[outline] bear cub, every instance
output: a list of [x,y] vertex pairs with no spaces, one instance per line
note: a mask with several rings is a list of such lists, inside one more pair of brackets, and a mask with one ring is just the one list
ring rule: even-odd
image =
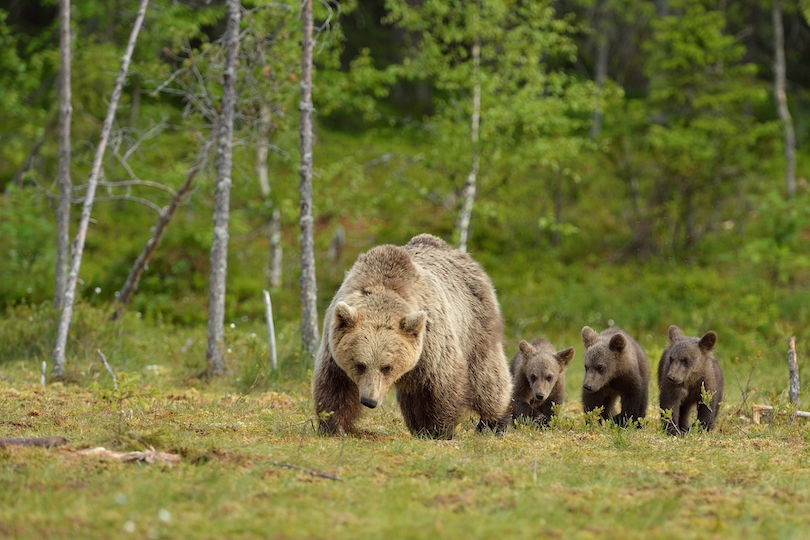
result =
[[[629,422],[646,416],[648,401],[649,367],[647,358],[638,343],[625,332],[617,328],[609,328],[598,334],[589,325],[582,328],[582,337],[585,348],[585,372],[582,397],[584,412],[589,412],[599,407],[603,408],[601,414],[603,420],[612,420],[618,424],[626,426]],[[616,413],[617,400],[621,400],[621,413]]]
[[553,414],[553,406],[562,404],[564,399],[565,372],[574,354],[574,349],[570,347],[557,352],[547,339],[535,339],[531,343],[525,340],[519,342],[519,351],[511,361],[511,372],[513,381],[512,408],[514,420],[524,419],[541,426],[547,425]]
[[[714,428],[724,389],[724,377],[718,360],[713,353],[717,338],[715,331],[709,331],[701,337],[687,337],[677,326],[673,325],[668,329],[669,345],[662,355],[658,368],[658,380],[660,391],[660,407],[663,411],[672,410],[671,419],[664,419],[664,429],[671,434],[681,434],[690,430],[689,416],[693,407],[697,407],[697,417],[703,429],[710,430]],[[703,392],[712,396],[709,404],[703,402]]]

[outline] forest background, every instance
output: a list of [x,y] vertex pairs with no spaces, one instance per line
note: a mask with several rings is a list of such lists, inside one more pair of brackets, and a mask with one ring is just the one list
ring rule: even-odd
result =
[[[315,123],[313,208],[318,313],[322,313],[357,255],[379,243],[403,244],[416,234],[429,232],[467,249],[493,277],[506,323],[506,353],[511,358],[520,339],[544,336],[560,347],[578,348],[566,385],[574,412],[582,376],[580,328],[619,325],[637,338],[655,367],[672,323],[694,336],[715,329],[727,383],[726,422],[750,414],[751,403],[784,404],[787,385],[786,347],[794,335],[800,352],[810,340],[810,145],[810,6],[805,2],[674,0],[473,1],[380,1],[315,3],[314,95]],[[243,2],[225,319],[226,377],[206,383],[205,329],[215,181],[212,151],[154,255],[122,317],[110,320],[117,296],[160,213],[203,153],[219,116],[226,7],[224,1],[164,0],[151,3],[136,48],[103,169],[80,275],[77,308],[67,347],[67,373],[60,385],[82,389],[113,386],[97,354],[102,351],[114,371],[139,381],[122,400],[179,387],[222,393],[286,392],[306,416],[311,357],[302,345],[299,276],[299,84],[301,69],[299,2]],[[54,305],[58,150],[59,11],[55,1],[0,1],[0,223],[0,381],[9,388],[39,382],[42,361],[50,362],[59,314]],[[89,0],[72,5],[72,163],[75,204],[81,202],[113,83],[137,7],[134,2]],[[795,148],[793,173],[776,88],[775,5],[779,8],[784,34],[785,87]],[[261,289],[271,291],[279,349],[279,370],[270,368]],[[115,429],[114,443],[129,448],[156,439]],[[469,229],[463,227],[472,171],[476,181]],[[164,447],[194,448],[163,433]],[[38,435],[42,427],[27,421],[27,434]],[[3,426],[6,435],[18,435],[14,422]],[[71,235],[78,220],[77,205],[71,216]]]

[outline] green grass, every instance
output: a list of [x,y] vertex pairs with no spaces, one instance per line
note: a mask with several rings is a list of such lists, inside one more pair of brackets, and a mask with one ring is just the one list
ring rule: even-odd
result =
[[[326,438],[315,434],[307,366],[301,356],[295,329],[281,323],[281,370],[270,373],[261,325],[249,322],[226,330],[229,374],[208,383],[199,377],[204,367],[204,329],[146,322],[130,313],[120,323],[105,322],[106,311],[80,304],[72,336],[67,381],[39,386],[39,366],[51,337],[40,334],[52,315],[48,307],[17,306],[0,325],[5,360],[0,363],[0,437],[61,435],[70,440],[68,446],[52,449],[0,447],[0,538],[356,538],[360,536],[410,538],[507,536],[522,538],[803,538],[810,525],[810,423],[780,414],[772,424],[753,425],[749,419],[751,403],[771,402],[783,410],[787,371],[781,362],[724,359],[728,392],[715,431],[670,438],[659,429],[656,385],[651,383],[651,408],[641,430],[586,424],[579,399],[582,371],[577,329],[556,333],[556,340],[579,347],[567,378],[567,403],[550,429],[516,426],[503,436],[475,433],[475,418],[463,421],[451,442],[412,438],[390,393],[381,409],[365,413],[357,436]],[[179,466],[125,464],[79,455],[78,450],[98,446],[128,451],[149,445],[181,455]],[[104,350],[126,394],[117,398],[96,350]],[[665,336],[641,340],[655,368]]]
[[[13,538],[105,538],[126,536],[154,538],[355,538],[359,536],[410,538],[461,537],[657,538],[802,537],[810,524],[806,511],[810,493],[810,424],[783,419],[772,425],[753,425],[732,414],[734,403],[725,406],[717,431],[676,438],[662,434],[652,418],[639,430],[585,424],[574,403],[565,408],[559,423],[544,431],[520,426],[501,436],[475,433],[473,420],[461,424],[453,441],[431,441],[410,436],[392,400],[363,418],[359,436],[324,438],[313,434],[311,406],[305,383],[287,381],[287,392],[265,392],[243,396],[218,388],[164,390],[148,398],[141,407],[133,405],[127,431],[134,433],[159,432],[160,448],[182,454],[179,466],[122,464],[76,454],[79,448],[111,443],[117,419],[111,405],[84,387],[56,384],[44,388],[5,381],[0,386],[0,408],[5,411],[1,435],[63,434],[72,442],[66,447],[48,450],[14,447],[0,448],[0,535]],[[312,472],[334,475],[339,481],[317,476]],[[26,375],[17,367],[14,377]]]

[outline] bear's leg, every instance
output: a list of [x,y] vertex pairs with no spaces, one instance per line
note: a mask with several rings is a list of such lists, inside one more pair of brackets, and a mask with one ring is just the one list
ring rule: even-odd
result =
[[622,412],[620,416],[620,424],[627,426],[631,422],[646,416],[646,405],[647,407],[646,393],[629,393],[621,396],[622,406]]
[[330,434],[345,433],[351,432],[353,424],[361,412],[361,405],[359,399],[359,391],[356,385],[331,358],[319,363],[313,378],[313,396],[318,416],[320,433]]
[[524,401],[513,401],[512,408],[512,418],[515,420],[523,419],[533,421],[538,413],[532,408],[530,404]]
[[677,424],[681,434],[684,434],[689,432],[691,428],[690,414],[694,403],[682,403],[680,407]]
[[512,411],[510,406],[512,390],[512,382],[500,343],[488,350],[482,348],[472,353],[475,356],[468,361],[468,369],[471,397],[471,407],[480,417],[478,430],[489,429],[501,433],[507,429],[512,417]]
[[714,427],[717,414],[717,407],[719,407],[719,403],[717,404],[712,403],[713,409],[703,403],[698,403],[697,408],[697,413],[698,419],[702,428],[708,431],[713,429]]
[[405,423],[412,434],[437,439],[452,439],[457,422],[461,412],[456,404],[442,403],[428,392],[420,392],[410,393],[397,389],[397,397]]
[[[583,391],[582,397],[583,409],[586,414],[602,406],[602,411],[600,415],[602,420],[610,419],[611,410],[613,405],[606,397],[604,391],[601,390],[596,392],[587,392]],[[615,403],[615,398],[613,400]]]

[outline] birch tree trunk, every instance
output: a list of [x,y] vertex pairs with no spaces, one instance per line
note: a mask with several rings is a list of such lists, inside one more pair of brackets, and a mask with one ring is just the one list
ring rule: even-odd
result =
[[59,141],[58,174],[59,198],[57,213],[57,231],[54,305],[58,310],[63,307],[68,275],[69,247],[69,230],[70,208],[72,193],[72,186],[70,173],[71,157],[71,122],[72,116],[71,93],[71,43],[70,14],[71,4],[70,0],[60,0],[60,58],[61,62],[59,76]]
[[[480,85],[480,42],[477,37],[472,49],[474,86],[473,91],[473,109],[471,123],[472,159],[472,169],[466,180],[463,195],[463,206],[459,221],[459,251],[466,252],[469,235],[469,227],[476,191],[477,176],[479,171],[479,147],[478,143],[479,137],[480,107],[481,90]],[[475,18],[477,26],[477,15]]]
[[260,107],[259,130],[259,137],[257,147],[257,156],[256,154],[257,163],[256,168],[262,197],[266,200],[269,196],[271,191],[270,187],[267,162],[268,155],[269,133],[271,120],[270,107],[266,102],[262,102]]
[[783,125],[786,166],[785,176],[786,192],[787,197],[791,198],[796,192],[796,148],[795,133],[791,115],[788,106],[786,92],[786,68],[784,44],[784,32],[782,14],[782,0],[773,0],[772,7],[772,20],[774,28],[774,35],[775,63],[774,70],[775,82],[774,87],[779,115]]
[[215,136],[218,131],[218,126],[214,126],[214,133],[206,142],[198,154],[194,165],[189,169],[184,182],[173,195],[169,203],[162,211],[154,228],[152,237],[148,240],[144,248],[135,261],[124,284],[117,295],[115,310],[111,318],[115,320],[119,318],[121,313],[137,290],[139,281],[154,253],[159,246],[162,239],[181,202],[191,189],[195,176],[205,167]]
[[590,131],[590,137],[594,139],[601,133],[603,113],[601,103],[601,96],[607,74],[608,63],[609,59],[609,39],[608,31],[609,25],[607,19],[607,9],[604,5],[604,2],[599,2],[596,9],[597,53],[595,75],[595,81],[598,89],[597,98],[598,102],[592,116],[592,125]]
[[317,320],[317,287],[315,269],[312,206],[312,169],[313,165],[312,142],[312,115],[313,111],[312,98],[312,45],[313,25],[312,0],[302,0],[302,70],[300,88],[301,95],[299,108],[301,113],[300,130],[301,160],[300,171],[300,227],[301,261],[300,294],[302,309],[302,344],[305,352],[313,359],[317,351],[319,336]]
[[274,291],[281,286],[282,280],[282,262],[283,252],[281,242],[281,218],[279,208],[274,208],[269,225],[269,248],[270,254],[267,275],[271,287]]
[[230,187],[232,183],[232,144],[236,97],[237,64],[239,49],[239,34],[241,11],[240,0],[228,0],[227,9],[227,26],[225,35],[226,53],[226,62],[223,74],[223,90],[222,103],[217,140],[217,177],[215,194],[214,225],[210,264],[210,271],[207,358],[209,375],[221,375],[225,373],[223,349],[224,333],[224,319],[227,267]]
[[64,376],[65,352],[68,332],[71,320],[78,276],[96,189],[104,155],[127,73],[137,37],[141,27],[149,0],[141,0],[139,9],[122,62],[121,68],[115,83],[109,106],[92,166],[79,224],[73,248],[72,262],[66,285],[62,310],[58,327],[56,345],[53,352],[54,367],[53,372],[54,376],[59,377]]

